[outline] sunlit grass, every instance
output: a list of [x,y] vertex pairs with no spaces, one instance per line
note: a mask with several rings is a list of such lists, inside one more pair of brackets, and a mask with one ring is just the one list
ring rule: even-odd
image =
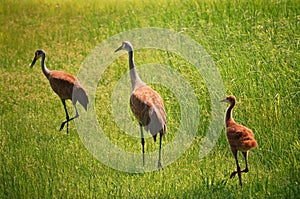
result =
[[[296,198],[299,194],[299,151],[300,111],[299,104],[300,78],[299,65],[300,61],[299,48],[299,1],[225,1],[221,0],[197,1],[57,1],[15,1],[11,0],[0,3],[0,24],[0,108],[0,198],[105,198],[109,197],[146,198],[275,198]],[[233,114],[236,121],[250,127],[255,134],[259,147],[249,153],[250,173],[243,175],[244,187],[240,190],[237,179],[229,179],[229,175],[236,168],[223,131],[211,153],[199,160],[200,143],[209,125],[211,107],[206,85],[193,66],[177,55],[163,51],[147,50],[138,50],[135,54],[137,69],[144,64],[153,63],[168,65],[185,77],[196,94],[199,106],[199,128],[191,147],[177,160],[162,171],[139,174],[131,174],[111,169],[94,158],[85,147],[77,133],[74,122],[70,124],[69,135],[65,131],[59,132],[59,127],[64,118],[64,109],[59,99],[52,91],[38,64],[33,68],[29,68],[36,49],[43,48],[47,53],[46,63],[49,69],[60,69],[76,75],[85,58],[97,44],[118,33],[142,27],[157,27],[168,28],[189,36],[201,44],[210,54],[221,74],[228,94],[233,94],[237,97],[238,103]],[[113,119],[111,111],[111,98],[113,90],[119,79],[129,70],[127,56],[122,56],[107,69],[98,83],[96,98],[96,106],[97,116],[107,136],[120,147],[129,151],[140,152],[140,140],[129,136],[119,128]],[[168,136],[164,144],[171,142],[179,123],[180,108],[174,95],[166,88],[161,85],[148,83],[163,96],[168,116]],[[156,151],[159,145],[150,138],[146,141],[148,151]],[[245,162],[240,157],[242,169]],[[71,102],[67,106],[71,111]]]

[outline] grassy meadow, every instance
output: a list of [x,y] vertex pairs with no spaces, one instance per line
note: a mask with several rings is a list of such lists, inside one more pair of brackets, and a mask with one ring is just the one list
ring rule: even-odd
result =
[[[17,0],[1,0],[0,8],[0,198],[298,198],[300,193],[300,55],[299,51],[300,39],[300,1],[296,0],[245,1],[241,0],[214,0],[198,1],[194,0],[180,1],[175,0],[139,1],[127,0],[99,1]],[[183,75],[195,92],[199,107],[199,126],[192,144],[179,159],[160,171],[133,174],[112,169],[94,158],[85,147],[78,134],[74,122],[69,124],[69,134],[64,130],[59,132],[60,123],[65,119],[65,113],[59,98],[52,90],[40,67],[40,60],[33,69],[29,67],[36,49],[44,49],[47,53],[46,64],[49,69],[62,70],[76,75],[85,59],[98,44],[119,33],[143,27],[156,27],[170,29],[188,36],[203,46],[212,58],[223,79],[227,94],[232,94],[237,97],[238,103],[233,114],[236,121],[252,129],[259,144],[258,148],[249,152],[250,173],[243,174],[243,188],[239,187],[238,178],[229,179],[231,172],[236,169],[235,162],[227,143],[224,127],[215,147],[203,158],[199,158],[200,143],[210,123],[210,100],[204,80],[187,61],[174,54],[155,50],[138,50],[135,54],[135,62],[137,66],[144,64],[157,62],[171,67]],[[127,150],[139,153],[141,149],[140,139],[126,135],[114,121],[111,111],[111,96],[116,83],[128,70],[128,58],[124,55],[109,66],[102,76],[98,83],[95,107],[98,119],[108,138],[118,146]],[[164,100],[167,114],[168,123],[167,138],[163,145],[171,141],[180,123],[180,108],[175,96],[166,88],[153,84]],[[146,143],[146,151],[155,151],[159,146],[148,137]],[[240,163],[243,170],[245,163],[240,155]],[[67,108],[72,109],[70,101]]]

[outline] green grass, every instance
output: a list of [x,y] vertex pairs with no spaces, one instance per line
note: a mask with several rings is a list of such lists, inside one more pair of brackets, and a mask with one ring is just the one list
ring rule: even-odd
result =
[[[118,197],[137,198],[299,198],[300,115],[299,26],[300,1],[241,1],[237,0],[179,1],[108,1],[49,1],[27,0],[23,1],[3,0],[0,5],[0,105],[0,198],[113,198]],[[260,146],[249,154],[250,173],[243,175],[244,186],[241,190],[238,185],[238,179],[229,179],[229,175],[235,168],[234,158],[231,154],[223,131],[217,143],[209,154],[203,158],[199,158],[200,143],[209,125],[210,103],[205,83],[190,64],[175,54],[152,50],[140,50],[135,53],[136,65],[158,62],[170,66],[183,75],[194,90],[199,103],[199,127],[192,145],[181,157],[162,171],[134,174],[126,173],[109,168],[94,158],[84,146],[72,121],[69,134],[58,131],[60,124],[64,119],[64,111],[60,101],[51,89],[39,66],[29,69],[35,49],[42,48],[47,52],[47,66],[51,69],[60,69],[76,75],[85,58],[96,45],[118,33],[142,27],[158,27],[171,29],[186,35],[198,42],[208,51],[220,72],[226,87],[226,93],[235,95],[239,102],[234,112],[235,120],[251,128]],[[126,56],[120,58],[109,67],[102,77],[97,88],[96,105],[97,116],[110,139],[120,147],[130,151],[140,152],[140,140],[129,137],[113,122],[110,100],[114,86],[120,77],[128,71]],[[165,88],[158,85],[151,85],[156,88],[164,99],[168,115],[168,136],[165,144],[172,140],[174,131],[178,128],[180,111],[175,97]],[[156,150],[158,146],[150,138],[146,140],[147,151]],[[242,168],[244,163],[241,158]]]

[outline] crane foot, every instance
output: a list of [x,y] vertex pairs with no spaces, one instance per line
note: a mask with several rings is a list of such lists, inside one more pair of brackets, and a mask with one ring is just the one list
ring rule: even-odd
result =
[[159,171],[160,169],[164,170],[163,169],[162,165],[160,161],[158,161],[158,167]]
[[235,177],[235,175],[239,172],[235,171],[231,173],[233,174],[230,175],[230,179]]
[[68,121],[64,121],[66,122],[62,122],[61,126],[59,130],[59,131],[63,130],[63,129],[65,125]]

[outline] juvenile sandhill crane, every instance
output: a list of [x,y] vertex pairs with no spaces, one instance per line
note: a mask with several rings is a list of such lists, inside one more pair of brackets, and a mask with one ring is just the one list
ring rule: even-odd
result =
[[162,138],[166,133],[166,115],[164,107],[163,101],[159,94],[151,88],[144,83],[140,78],[135,68],[133,52],[133,47],[131,43],[127,41],[121,43],[123,44],[117,49],[114,51],[116,52],[120,50],[127,50],[129,57],[129,65],[130,73],[132,88],[132,92],[130,98],[130,106],[132,111],[134,115],[138,121],[140,126],[141,139],[143,158],[143,166],[144,164],[144,146],[145,142],[143,132],[143,126],[146,131],[150,131],[155,143],[158,131],[160,135],[158,166],[159,169],[162,168],[161,159],[161,152]]
[[[68,123],[79,116],[76,104],[78,100],[80,104],[87,110],[87,106],[89,102],[88,97],[85,91],[76,77],[62,71],[52,70],[52,71],[47,68],[45,64],[46,53],[42,50],[36,50],[34,59],[33,60],[31,64],[31,68],[33,67],[36,62],[39,58],[42,58],[41,64],[42,70],[44,74],[47,78],[48,79],[53,90],[60,98],[64,107],[66,115],[66,121],[62,122],[60,129],[60,132],[64,127],[67,122],[67,134],[68,132]],[[76,115],[70,119],[67,109],[65,100],[66,101],[68,99],[72,100],[73,106],[74,106],[76,111]]]
[[[254,135],[251,129],[236,123],[232,117],[232,110],[236,104],[236,100],[235,96],[229,95],[231,96],[227,96],[224,100],[221,100],[221,102],[226,102],[230,104],[229,108],[227,109],[225,117],[226,131],[227,140],[228,140],[233,155],[234,155],[236,162],[237,170],[232,172],[232,173],[229,178],[233,178],[237,173],[239,177],[240,186],[242,187],[242,183],[241,174],[242,172],[246,173],[249,171],[248,166],[248,150],[256,148],[258,145],[255,139],[254,140]],[[238,151],[241,151],[245,159],[245,163],[246,165],[245,169],[241,171],[238,161]]]

